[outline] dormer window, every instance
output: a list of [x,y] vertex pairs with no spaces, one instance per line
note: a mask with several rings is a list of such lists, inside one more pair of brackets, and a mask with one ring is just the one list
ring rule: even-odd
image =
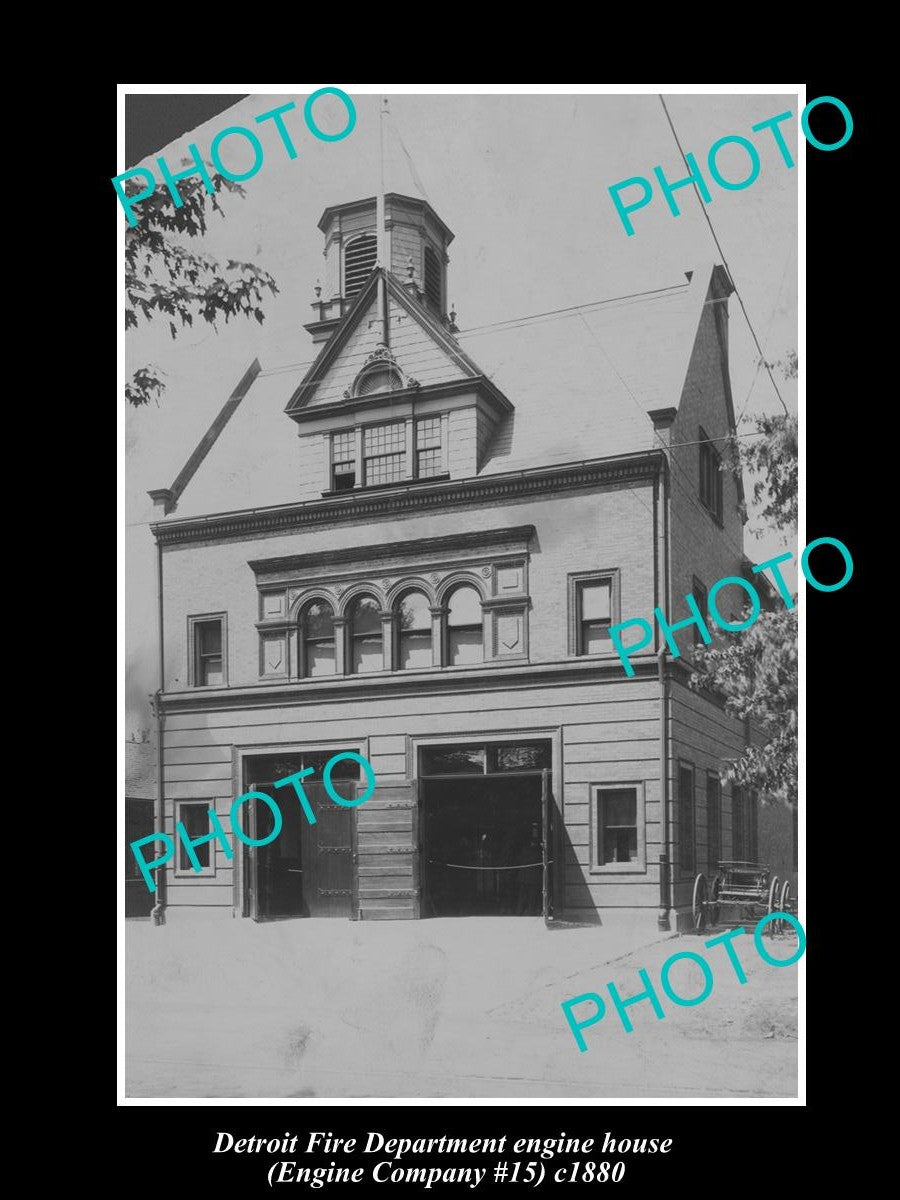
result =
[[364,429],[364,477],[366,485],[373,485],[401,481],[405,477],[406,453],[405,423],[401,421],[386,424],[371,426]]
[[377,255],[377,238],[369,234],[363,234],[348,243],[345,250],[344,267],[344,296],[348,299],[355,297],[363,288],[376,263]]
[[446,418],[440,415],[415,419],[411,417],[384,423],[361,425],[330,435],[330,490],[336,492],[400,483],[415,479],[437,479],[447,475]]
[[357,468],[356,455],[356,435],[354,430],[343,433],[337,433],[332,436],[332,486],[335,491],[351,490],[355,485]]

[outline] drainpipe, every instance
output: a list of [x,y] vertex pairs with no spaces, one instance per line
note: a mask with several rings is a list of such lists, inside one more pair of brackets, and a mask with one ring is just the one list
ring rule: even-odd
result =
[[[165,832],[164,755],[163,743],[165,722],[162,706],[162,694],[165,688],[164,664],[163,599],[163,568],[161,544],[157,538],[157,597],[158,619],[158,649],[159,653],[158,670],[159,686],[155,695],[155,705],[157,733],[157,793],[155,803],[155,816],[154,829],[158,832]],[[156,902],[151,912],[152,923],[157,926],[165,925],[166,891],[166,870],[164,866],[156,870]]]
[[[670,793],[668,764],[669,722],[668,647],[664,638],[660,638],[657,656],[659,684],[660,726],[660,797],[662,842],[663,850],[660,856],[660,907],[658,915],[658,929],[665,932],[671,929],[670,913],[674,905],[674,892],[672,850],[670,843]],[[670,549],[669,544],[670,509],[669,468],[668,451],[663,458],[661,481],[662,501],[661,505],[662,551],[661,587],[666,612],[671,613]]]
[[670,886],[672,874],[672,866],[669,856],[669,791],[668,768],[668,707],[667,646],[663,640],[659,648],[657,657],[659,685],[660,723],[660,755],[659,759],[660,775],[661,828],[663,850],[660,855],[660,905],[657,922],[659,931],[669,931],[671,927],[670,920]]

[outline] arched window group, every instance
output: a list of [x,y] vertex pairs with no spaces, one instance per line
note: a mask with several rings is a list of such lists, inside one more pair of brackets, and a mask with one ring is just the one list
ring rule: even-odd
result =
[[[437,631],[430,600],[424,592],[414,588],[400,594],[387,620],[376,597],[368,594],[357,595],[351,602],[344,618],[336,619],[332,605],[326,599],[314,599],[303,605],[299,615],[299,676],[312,677],[339,673],[360,674],[390,669],[397,670],[470,664],[484,661],[481,595],[475,587],[462,583],[450,593],[441,609]],[[439,652],[435,656],[435,637]]]

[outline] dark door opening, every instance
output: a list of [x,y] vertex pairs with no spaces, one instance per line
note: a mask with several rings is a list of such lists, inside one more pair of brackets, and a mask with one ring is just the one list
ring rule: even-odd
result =
[[[245,790],[265,793],[274,799],[282,814],[282,829],[276,838],[265,846],[244,848],[244,915],[259,921],[311,916],[352,916],[353,906],[353,810],[338,806],[327,796],[320,776],[326,762],[340,751],[333,750],[245,760]],[[257,799],[246,802],[242,819],[247,836],[255,840],[265,839],[274,829],[274,815],[265,801]],[[311,766],[316,773],[301,781],[316,818],[316,824],[310,826],[293,786],[274,787],[274,782]],[[331,777],[338,793],[350,799],[358,780],[360,766],[349,759],[336,764]]]
[[421,806],[422,864],[425,914],[436,916],[495,915],[546,916],[548,911],[550,839],[545,837],[547,784],[544,769],[550,766],[550,743],[525,743],[517,746],[443,747],[425,750],[422,755]]

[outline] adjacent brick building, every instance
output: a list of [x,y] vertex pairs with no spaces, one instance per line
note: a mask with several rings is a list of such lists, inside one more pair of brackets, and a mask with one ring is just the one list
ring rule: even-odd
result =
[[[207,832],[210,805],[224,822],[234,797],[253,789],[278,798],[284,829],[270,846],[251,849],[234,839],[233,860],[215,840],[200,848],[199,874],[180,851],[166,870],[157,913],[255,917],[326,915],[386,919],[481,913],[545,913],[553,918],[685,925],[695,873],[723,858],[758,855],[757,800],[720,780],[724,762],[742,749],[748,732],[715,701],[688,689],[694,630],[680,632],[678,661],[655,645],[636,655],[630,679],[609,642],[609,624],[664,608],[673,622],[687,615],[684,593],[700,596],[722,576],[745,574],[741,479],[719,468],[719,450],[734,424],[727,351],[729,285],[723,268],[710,266],[654,291],[610,298],[574,321],[512,321],[459,338],[447,296],[449,229],[426,202],[392,193],[384,199],[385,231],[379,266],[375,198],[328,208],[321,219],[327,269],[308,326],[318,356],[305,373],[249,371],[173,486],[154,493],[163,605],[162,792],[167,833],[180,819],[195,837]],[[318,783],[325,760],[344,750],[366,757],[378,777],[374,796],[357,809],[337,808]],[[318,824],[307,825],[290,788],[274,789],[275,781],[307,767]],[[260,840],[270,827],[268,808],[257,799],[242,809],[245,829]],[[790,840],[770,841],[781,877],[791,873]],[[345,759],[340,787],[352,794],[359,769]]]

